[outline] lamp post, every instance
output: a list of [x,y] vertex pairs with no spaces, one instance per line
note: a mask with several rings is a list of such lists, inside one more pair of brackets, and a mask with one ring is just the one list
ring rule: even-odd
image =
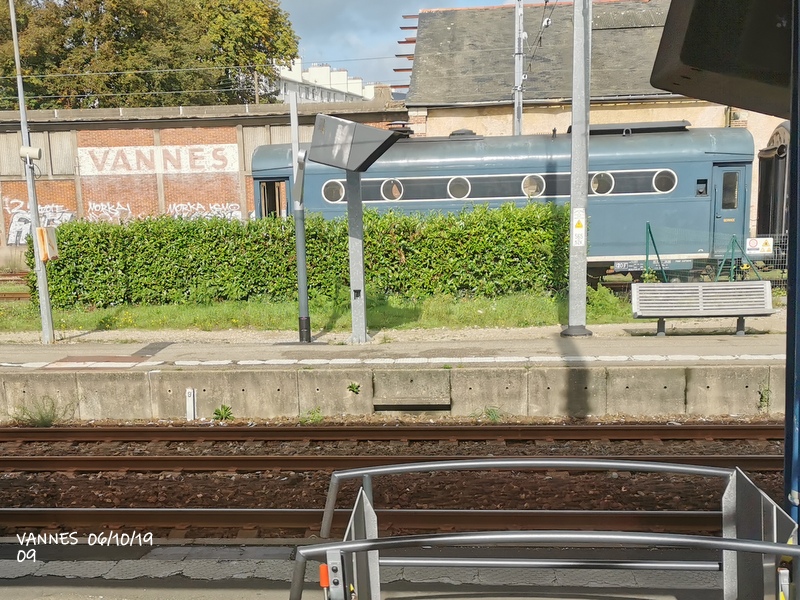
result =
[[30,223],[34,253],[36,275],[42,327],[42,344],[51,344],[54,340],[54,333],[51,307],[45,266],[43,260],[37,233],[39,226],[39,214],[35,187],[33,158],[37,154],[31,146],[27,120],[17,28],[14,0],[9,0],[9,4],[12,33],[12,37],[15,59],[22,140],[21,156],[24,160],[29,203]]
[[370,339],[367,330],[363,240],[363,217],[361,175],[396,142],[405,135],[397,131],[389,131],[360,124],[333,116],[317,114],[307,160],[346,170],[345,194],[347,205],[351,300],[352,334],[348,342],[355,344],[366,343]]

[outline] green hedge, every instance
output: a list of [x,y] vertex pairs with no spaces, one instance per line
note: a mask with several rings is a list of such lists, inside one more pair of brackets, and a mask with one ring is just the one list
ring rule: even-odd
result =
[[[48,262],[47,271],[53,308],[89,306],[102,307],[129,304],[200,303],[220,300],[289,299],[297,296],[294,220],[266,219],[244,223],[222,219],[192,220],[158,217],[119,225],[81,221],[66,223],[57,228],[59,259]],[[520,208],[510,204],[491,211],[482,206],[461,213],[425,216],[365,211],[365,272],[368,292],[419,298],[434,294],[497,296],[513,292],[554,290],[566,286],[569,254],[567,209],[549,204],[531,204]],[[327,221],[312,213],[306,220],[309,294],[334,296],[349,288],[349,261],[346,219]],[[27,262],[33,267],[33,254],[29,247]]]

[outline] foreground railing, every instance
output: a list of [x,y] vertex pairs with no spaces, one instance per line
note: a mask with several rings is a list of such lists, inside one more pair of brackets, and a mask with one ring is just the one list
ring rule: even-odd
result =
[[[724,600],[770,598],[796,599],[794,589],[788,585],[789,572],[781,566],[781,557],[800,557],[797,541],[797,524],[740,470],[662,463],[584,459],[529,458],[453,461],[406,464],[341,471],[332,474],[320,533],[323,538],[329,538],[341,482],[360,478],[361,485],[344,540],[298,548],[289,600],[301,600],[308,558],[326,563],[322,579],[329,600],[350,600],[354,595],[363,599],[380,600],[381,566],[396,566],[606,569],[650,569],[684,571],[723,571]],[[633,532],[557,531],[470,532],[420,536],[404,536],[378,539],[378,521],[373,505],[373,479],[378,476],[453,471],[528,470],[617,471],[659,473],[724,479],[727,483],[722,498],[722,537]],[[716,550],[722,554],[719,561],[688,560],[684,561],[617,561],[596,558],[601,549],[611,547],[673,547]],[[470,557],[466,548],[508,546],[518,547],[588,545],[586,558],[566,559]],[[435,547],[462,548],[464,556],[381,556],[382,551],[404,548],[428,549]],[[800,570],[794,566],[795,581]]]

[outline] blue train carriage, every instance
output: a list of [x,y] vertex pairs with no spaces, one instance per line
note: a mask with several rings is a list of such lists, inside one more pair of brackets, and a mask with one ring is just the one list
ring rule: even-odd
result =
[[[755,144],[748,130],[735,128],[690,128],[688,121],[592,127],[589,146],[588,265],[595,272],[642,272],[647,254],[646,223],[650,224],[652,235],[649,258],[655,260],[653,241],[666,268],[690,272],[725,256],[734,235],[742,245],[749,234],[749,192]],[[458,131],[449,137],[399,140],[361,177],[364,207],[407,212],[458,211],[479,203],[496,207],[508,202],[523,204],[530,201],[568,203],[570,194],[571,134],[484,137]],[[254,179],[257,217],[281,213],[281,207],[291,207],[291,145],[275,145],[258,147],[253,156],[252,172]],[[340,170],[310,162],[306,169],[304,196],[306,210],[331,218],[346,215],[345,174]]]

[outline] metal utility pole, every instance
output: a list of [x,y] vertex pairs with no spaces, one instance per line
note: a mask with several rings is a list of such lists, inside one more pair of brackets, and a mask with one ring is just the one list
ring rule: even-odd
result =
[[54,342],[54,332],[52,314],[45,264],[42,259],[42,253],[37,234],[40,224],[38,207],[35,186],[33,158],[37,155],[36,150],[31,147],[26,110],[19,45],[14,0],[9,0],[10,17],[17,78],[18,99],[20,114],[20,121],[22,137],[22,146],[20,150],[20,156],[24,158],[28,194],[31,232],[35,263],[42,330],[42,344],[50,344]]
[[367,326],[364,263],[364,239],[362,194],[361,185],[361,172],[347,170],[345,194],[347,202],[348,237],[351,297],[351,314],[352,332],[349,342],[353,344],[360,344],[370,341]]
[[299,151],[299,123],[296,91],[289,94],[290,108],[293,179],[293,213],[295,226],[298,291],[299,331],[299,342],[304,343],[311,343],[311,330],[309,308],[307,274],[307,262],[303,194],[305,168],[306,164],[306,151]]
[[516,136],[522,133],[523,80],[524,41],[525,37],[523,21],[523,0],[516,0],[515,23],[515,73],[514,96],[514,111],[513,134]]
[[571,220],[569,286],[569,308],[568,327],[562,331],[561,336],[589,336],[593,334],[586,327],[587,232],[588,226],[586,211],[588,196],[588,161],[590,90],[591,38],[592,19],[591,10],[591,0],[575,0],[574,5],[573,30],[573,78],[571,143],[572,147],[571,170]]
[[800,321],[797,311],[800,304],[800,242],[800,208],[797,201],[800,196],[800,115],[800,12],[800,0],[792,2],[792,28],[791,93],[789,167],[790,180],[788,198],[792,200],[788,204],[789,217],[787,295],[787,334],[785,406],[784,484],[787,513],[796,523],[800,517],[800,335]]

